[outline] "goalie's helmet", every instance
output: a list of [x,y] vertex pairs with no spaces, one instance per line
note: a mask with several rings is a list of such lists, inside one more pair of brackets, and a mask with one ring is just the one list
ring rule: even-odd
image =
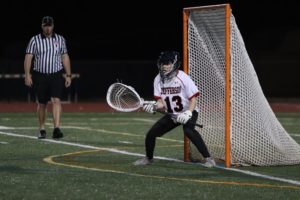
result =
[[[176,76],[178,70],[180,66],[180,56],[178,52],[174,51],[164,51],[163,53],[162,51],[158,58],[157,63],[157,64],[161,78],[163,82],[167,80],[169,80]],[[168,69],[168,71],[164,65],[170,65]]]

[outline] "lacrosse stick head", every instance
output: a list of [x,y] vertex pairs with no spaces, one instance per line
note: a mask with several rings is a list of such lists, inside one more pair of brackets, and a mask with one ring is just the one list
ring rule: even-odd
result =
[[120,83],[115,83],[109,86],[106,97],[106,100],[110,107],[118,111],[125,112],[131,112],[137,110],[142,106],[144,102],[142,98],[140,98],[139,94],[135,91],[133,87]]

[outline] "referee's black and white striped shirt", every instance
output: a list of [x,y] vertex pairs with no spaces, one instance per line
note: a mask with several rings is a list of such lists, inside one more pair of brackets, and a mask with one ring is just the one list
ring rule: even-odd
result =
[[32,54],[34,57],[33,70],[44,74],[49,74],[57,72],[63,69],[62,61],[61,57],[62,55],[67,53],[67,49],[66,44],[64,37],[58,34],[53,33],[51,37],[45,37],[42,33],[32,37],[28,45],[26,50],[26,54]]

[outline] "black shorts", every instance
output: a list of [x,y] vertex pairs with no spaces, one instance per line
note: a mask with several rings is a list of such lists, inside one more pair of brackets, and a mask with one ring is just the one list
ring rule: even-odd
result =
[[33,83],[33,87],[39,103],[43,104],[47,104],[51,97],[53,97],[61,99],[62,94],[64,87],[64,83],[63,70],[60,71],[55,73],[49,74],[45,74],[34,71],[32,75]]

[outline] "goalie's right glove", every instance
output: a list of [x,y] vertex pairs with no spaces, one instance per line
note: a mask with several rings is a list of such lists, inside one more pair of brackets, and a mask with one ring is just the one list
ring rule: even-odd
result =
[[177,118],[177,122],[182,124],[186,124],[188,121],[192,116],[192,112],[189,110],[188,110],[184,111],[185,112],[179,114]]
[[150,104],[146,104],[143,106],[143,110],[149,113],[154,114],[156,111],[156,103],[148,103]]

